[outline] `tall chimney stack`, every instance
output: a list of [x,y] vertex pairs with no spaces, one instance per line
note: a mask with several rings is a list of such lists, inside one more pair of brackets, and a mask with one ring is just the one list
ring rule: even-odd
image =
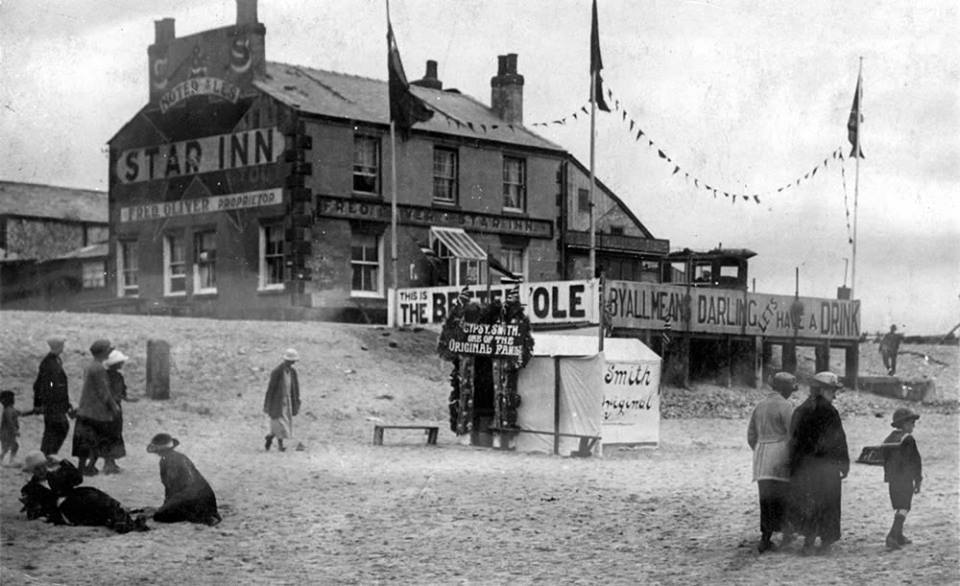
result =
[[237,0],[237,25],[241,25],[254,24],[258,22],[257,7],[257,0]]
[[426,65],[426,71],[424,76],[422,79],[411,82],[412,85],[415,85],[439,90],[443,90],[443,85],[437,76],[437,62],[434,60],[427,60]]
[[155,21],[155,44],[167,43],[175,38],[175,19],[171,18],[163,18],[163,19]]
[[509,124],[523,124],[523,93],[524,77],[517,73],[517,54],[511,52],[510,54],[498,56],[498,74],[491,78],[491,107],[503,121]]

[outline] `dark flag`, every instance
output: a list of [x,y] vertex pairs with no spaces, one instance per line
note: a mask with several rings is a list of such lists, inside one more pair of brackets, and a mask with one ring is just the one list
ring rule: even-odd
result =
[[390,120],[395,123],[402,139],[408,138],[410,129],[415,123],[429,120],[434,114],[423,101],[412,93],[406,77],[391,25],[388,18],[388,57]]
[[593,79],[592,85],[594,91],[590,101],[595,101],[596,107],[603,111],[610,112],[610,107],[605,103],[602,80],[600,73],[603,67],[599,42],[598,21],[596,0],[594,0],[592,7],[591,40],[591,55],[590,72]]
[[862,150],[859,144],[859,126],[863,121],[863,117],[860,111],[860,97],[862,93],[861,83],[863,79],[858,75],[856,90],[848,122],[848,139],[852,146],[850,156],[864,158]]
[[[488,253],[487,260],[490,268],[499,272],[512,280],[520,279],[521,277],[512,272],[495,257],[492,254]],[[501,277],[501,283],[506,281]]]

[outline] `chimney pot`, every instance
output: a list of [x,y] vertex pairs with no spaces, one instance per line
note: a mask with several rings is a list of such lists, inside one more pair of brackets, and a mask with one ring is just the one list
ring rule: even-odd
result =
[[506,67],[507,67],[507,55],[499,55],[498,58],[498,75],[502,75],[507,73]]
[[437,62],[434,60],[427,60],[426,65],[426,73],[424,77],[428,79],[437,79]]
[[411,82],[412,85],[434,89],[441,90],[443,89],[443,84],[437,77],[437,62],[434,60],[427,60],[426,65],[426,71],[424,76],[422,79]]
[[516,53],[511,53],[506,56],[506,73],[511,74],[517,74],[517,59],[518,57]]
[[175,38],[175,19],[171,18],[163,18],[163,19],[155,21],[155,43],[165,43]]

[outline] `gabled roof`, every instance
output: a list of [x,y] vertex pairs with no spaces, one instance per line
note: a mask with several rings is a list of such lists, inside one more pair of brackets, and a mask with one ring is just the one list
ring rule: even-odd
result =
[[33,217],[82,222],[107,223],[109,214],[107,192],[101,191],[70,188],[38,184],[0,181],[0,215],[7,215]]
[[[257,88],[285,104],[296,107],[302,112],[319,116],[389,125],[389,102],[388,83],[381,80],[281,63],[268,62],[266,76],[253,82]],[[480,140],[486,140],[526,147],[559,151],[564,149],[521,126],[509,126],[489,107],[469,96],[457,92],[440,90],[411,85],[411,91],[426,102],[436,112],[429,121],[418,123],[413,127],[413,132],[421,131],[434,132]],[[461,121],[460,127],[451,119]]]
[[[618,204],[621,208],[631,219],[634,223],[644,234],[646,238],[654,238],[653,234],[646,228],[632,210],[614,192],[614,191],[604,184],[599,178],[595,177],[596,185],[611,199]],[[567,158],[583,173],[589,177],[589,168],[585,166],[574,156],[568,153]]]

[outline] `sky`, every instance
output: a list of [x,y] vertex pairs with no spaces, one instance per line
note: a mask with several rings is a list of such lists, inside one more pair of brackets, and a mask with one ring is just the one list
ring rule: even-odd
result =
[[[756,252],[749,270],[757,292],[834,298],[840,285],[852,286],[861,306],[862,331],[875,332],[896,324],[907,334],[944,334],[960,321],[960,144],[960,10],[955,0],[828,2],[701,0],[598,0],[604,83],[614,96],[613,112],[596,115],[596,176],[616,192],[656,237],[669,239],[672,249],[747,248]],[[0,17],[0,179],[105,190],[108,184],[107,141],[148,101],[147,46],[154,41],[154,20],[172,16],[178,37],[236,23],[235,0],[1,0]],[[392,0],[391,18],[408,78],[421,78],[428,58],[438,61],[438,75],[443,83],[488,103],[499,54],[518,53],[518,70],[524,77],[524,124],[589,165],[590,125],[579,109],[589,102],[590,0]],[[386,12],[384,0],[260,0],[258,15],[266,27],[266,59],[386,80]],[[833,152],[850,153],[846,127],[862,58],[863,87],[861,143],[865,159],[834,159]],[[722,192],[760,196],[733,201]]]

